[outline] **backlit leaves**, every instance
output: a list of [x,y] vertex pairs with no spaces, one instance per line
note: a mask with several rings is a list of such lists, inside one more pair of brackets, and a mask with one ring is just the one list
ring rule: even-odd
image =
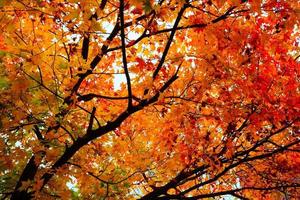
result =
[[[218,198],[228,195],[241,198],[264,199],[299,198],[299,119],[300,113],[299,72],[299,4],[295,1],[251,0],[247,1],[223,0],[184,1],[180,0],[158,1],[147,0],[101,1],[88,0],[50,1],[27,0],[23,1],[0,1],[0,26],[2,31],[0,35],[0,150],[0,167],[1,181],[6,187],[0,185],[1,198],[7,194],[14,198],[22,192],[31,192],[35,199],[119,199],[151,199]],[[174,26],[179,10],[183,13],[177,20],[178,26]],[[124,23],[119,15],[124,14]]]

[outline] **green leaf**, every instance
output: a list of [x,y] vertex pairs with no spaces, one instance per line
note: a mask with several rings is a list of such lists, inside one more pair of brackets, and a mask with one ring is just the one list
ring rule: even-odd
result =
[[60,68],[63,69],[67,69],[68,67],[68,63],[66,62],[61,62],[59,65]]
[[1,77],[0,75],[0,89],[2,90],[10,88],[9,87],[9,83],[5,77]]
[[150,0],[145,0],[143,7],[143,8],[145,12],[146,13],[147,13],[151,12],[152,8]]
[[130,186],[131,185],[127,182],[125,182],[124,185],[125,188],[129,188]]
[[77,191],[71,190],[72,200],[76,200],[80,199],[79,196],[79,192]]
[[40,99],[36,98],[35,97],[32,101],[33,104],[36,105],[42,105],[42,101]]
[[[0,50],[0,57],[4,57],[7,53],[8,52]],[[0,1],[1,3],[1,0]],[[1,6],[1,5],[0,4],[0,6]]]
[[0,7],[3,7],[5,5],[5,1],[7,0],[0,0]]

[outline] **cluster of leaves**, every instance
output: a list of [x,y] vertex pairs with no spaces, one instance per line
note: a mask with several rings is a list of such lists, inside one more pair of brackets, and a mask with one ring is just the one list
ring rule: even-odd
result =
[[300,82],[299,45],[300,5],[299,1],[277,0],[78,0],[0,0],[0,113],[0,196],[4,199],[190,199],[220,198],[230,195],[239,199],[299,199],[300,185]]

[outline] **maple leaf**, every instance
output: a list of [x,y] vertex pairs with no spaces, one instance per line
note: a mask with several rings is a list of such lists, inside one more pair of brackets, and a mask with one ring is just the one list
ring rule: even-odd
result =
[[42,199],[47,198],[72,199],[198,199],[221,198],[229,196],[245,199],[299,199],[300,189],[299,178],[299,129],[300,103],[299,80],[300,66],[298,57],[299,51],[299,15],[300,5],[297,1],[227,0],[213,0],[194,1],[174,0],[166,1],[142,0],[98,1],[91,0],[37,1],[1,0],[0,5],[0,95],[0,183],[0,194],[8,194],[3,198],[20,199]]

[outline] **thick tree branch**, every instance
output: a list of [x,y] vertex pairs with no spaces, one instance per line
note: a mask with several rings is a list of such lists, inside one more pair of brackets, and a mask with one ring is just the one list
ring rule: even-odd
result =
[[44,139],[37,125],[34,125],[34,126],[33,130],[37,137],[40,142],[43,143],[44,141]]
[[[51,178],[56,172],[58,168],[65,164],[80,148],[87,144],[91,141],[102,136],[103,135],[111,131],[112,131],[121,125],[121,123],[134,113],[141,110],[145,107],[150,105],[158,100],[160,95],[168,89],[173,82],[177,80],[178,76],[177,77],[178,73],[179,67],[178,69],[174,75],[164,84],[154,96],[148,99],[141,100],[141,102],[137,105],[130,108],[132,109],[128,109],[119,115],[114,121],[110,122],[109,122],[105,125],[98,128],[97,129],[88,131],[83,137],[79,137],[71,146],[67,147],[65,151],[62,155],[53,165],[49,171],[42,176],[43,182],[43,186],[46,185]],[[43,189],[43,187],[40,188]]]
[[103,10],[104,9],[107,2],[107,0],[101,0],[100,9]]
[[[16,185],[13,194],[12,192],[11,200],[15,200],[24,199],[24,200],[31,199],[33,194],[33,192],[28,192],[26,188],[21,189],[22,183],[24,182],[33,180],[38,169],[39,163],[36,162],[37,156],[45,157],[45,153],[44,151],[40,152],[42,151],[38,152],[42,154],[38,155],[32,155],[25,167]],[[39,129],[37,125],[35,125],[33,129],[33,130],[41,144],[46,148],[50,147],[48,146],[46,142]]]
[[87,135],[92,129],[95,116],[96,109],[97,108],[93,107],[90,118],[87,130]]
[[81,50],[82,56],[82,58],[85,60],[87,60],[88,56],[89,46],[89,34],[85,35],[84,35],[82,47],[82,52]]
[[35,162],[36,157],[33,155],[29,160],[20,177],[16,185],[14,192],[12,193],[11,200],[16,200],[25,199],[23,200],[31,199],[33,193],[28,193],[27,190],[22,190],[18,189],[22,186],[22,183],[31,180],[33,180],[36,173],[38,169],[38,165]]

